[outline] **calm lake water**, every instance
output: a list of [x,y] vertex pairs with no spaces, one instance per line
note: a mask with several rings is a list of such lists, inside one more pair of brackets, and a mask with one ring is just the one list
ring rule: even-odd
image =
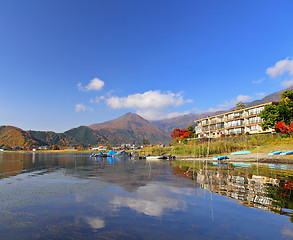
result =
[[0,153],[0,240],[10,239],[148,239],[293,239],[293,195],[292,191],[293,181],[293,166],[265,164],[217,166],[204,161],[196,162],[163,161],[150,163],[145,160],[133,160],[117,158],[91,158],[87,155],[26,153]]

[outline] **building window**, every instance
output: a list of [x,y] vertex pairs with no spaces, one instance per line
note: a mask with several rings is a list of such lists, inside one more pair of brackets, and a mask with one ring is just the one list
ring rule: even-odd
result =
[[249,109],[248,111],[249,115],[255,115],[260,114],[260,112],[264,109],[263,105],[262,107],[255,108],[253,109]]
[[244,125],[244,120],[233,120],[235,121],[231,121],[227,123],[228,127],[232,127]]
[[249,118],[249,124],[261,123],[262,121],[262,119],[258,116],[253,117]]

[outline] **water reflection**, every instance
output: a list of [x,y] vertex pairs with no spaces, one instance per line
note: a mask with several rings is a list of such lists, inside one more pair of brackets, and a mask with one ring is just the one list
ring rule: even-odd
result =
[[252,165],[248,167],[234,166],[230,163],[226,166],[218,166],[205,162],[171,162],[165,161],[152,163],[141,160],[134,161],[126,158],[92,158],[84,154],[24,154],[6,153],[0,156],[0,239],[191,239],[291,239],[293,231],[293,226],[288,220],[291,214],[292,169],[286,166]]
[[160,182],[152,182],[143,187],[139,187],[136,192],[135,196],[126,197],[122,197],[116,196],[113,201],[110,202],[116,207],[128,207],[136,211],[150,216],[159,217],[163,215],[164,213],[172,211],[173,212],[181,210],[184,211],[186,208],[186,203],[182,199],[184,195],[191,195],[194,193],[189,189],[183,189],[180,193],[181,195],[179,199],[174,199],[173,196],[174,193],[178,194],[178,188],[158,183]]
[[199,188],[230,198],[238,200],[239,203],[245,206],[256,208],[288,216],[289,216],[293,222],[293,196],[292,192],[293,186],[293,165],[257,164],[241,164],[237,163],[221,164],[208,163],[206,160],[201,162],[192,163],[188,162],[175,162],[173,172],[174,174],[188,178],[196,182]]

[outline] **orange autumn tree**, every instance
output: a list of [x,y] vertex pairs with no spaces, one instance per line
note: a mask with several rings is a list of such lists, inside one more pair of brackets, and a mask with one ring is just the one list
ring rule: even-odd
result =
[[290,125],[288,125],[283,122],[279,122],[276,124],[276,128],[282,131],[283,134],[289,134],[290,137],[292,137],[293,131],[293,123],[292,121]]
[[182,129],[176,128],[172,130],[174,131],[170,134],[171,138],[178,140],[182,140],[187,138],[191,136],[192,132],[184,128],[185,129]]

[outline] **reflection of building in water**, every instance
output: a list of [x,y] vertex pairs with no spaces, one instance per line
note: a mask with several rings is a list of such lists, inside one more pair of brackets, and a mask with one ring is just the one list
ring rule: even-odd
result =
[[237,176],[226,173],[217,172],[213,171],[200,169],[197,175],[197,182],[201,188],[227,197],[239,200],[241,204],[250,207],[258,208],[264,210],[276,212],[281,210],[280,207],[276,207],[272,198],[267,197],[267,184],[271,184],[274,186],[279,186],[279,180],[277,179],[262,176],[258,176],[252,175],[251,177],[245,176]]

